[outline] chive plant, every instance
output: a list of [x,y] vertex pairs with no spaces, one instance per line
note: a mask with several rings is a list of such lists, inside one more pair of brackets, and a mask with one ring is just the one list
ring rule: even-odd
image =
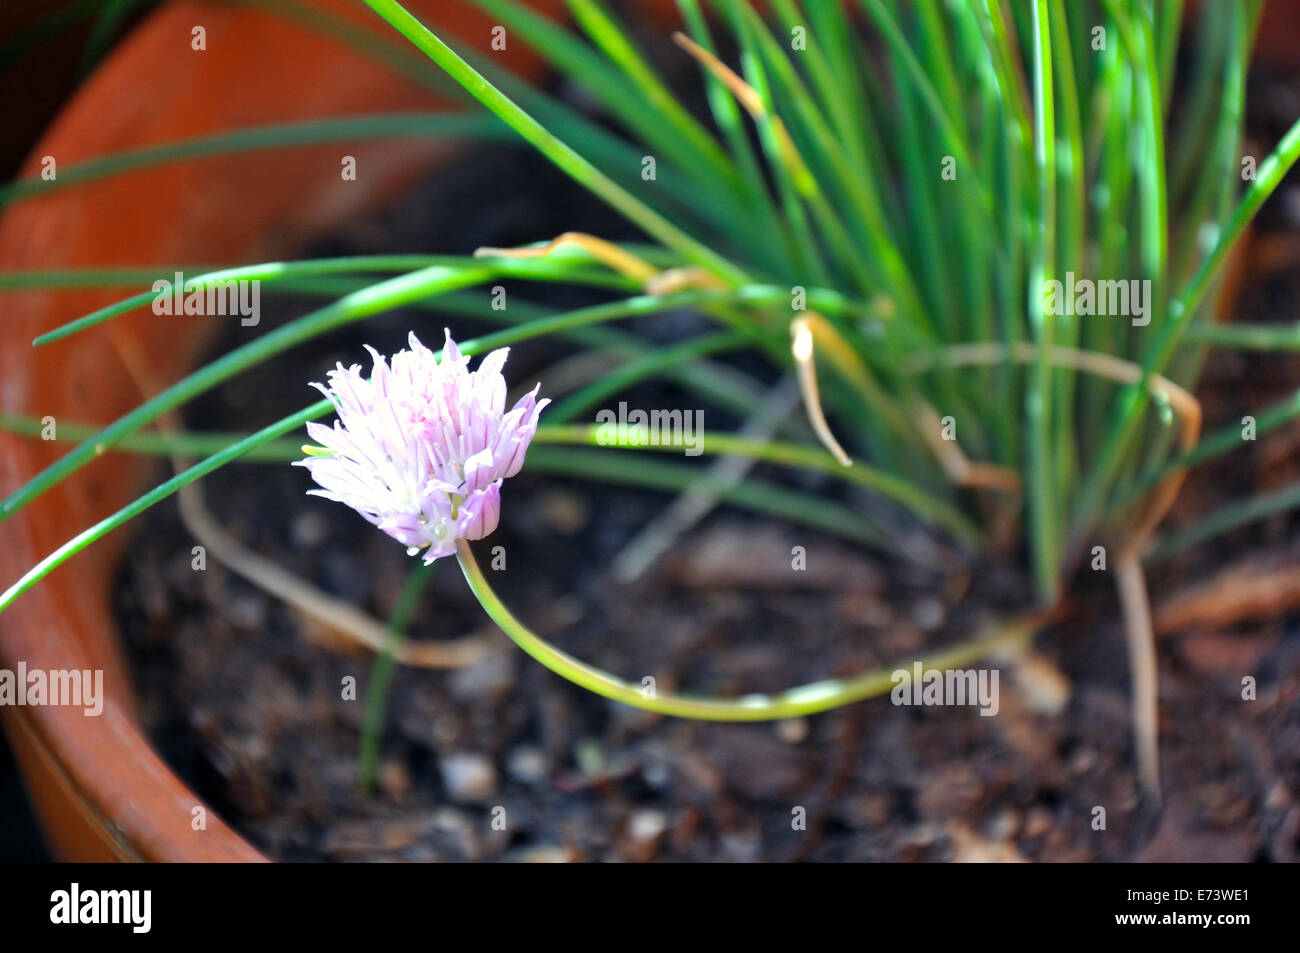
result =
[[[1104,569],[1116,576],[1133,670],[1136,748],[1145,790],[1156,794],[1154,653],[1142,562],[1300,502],[1300,488],[1231,504],[1162,541],[1156,534],[1187,470],[1240,444],[1238,427],[1203,438],[1194,384],[1208,348],[1296,348],[1300,333],[1213,323],[1215,281],[1250,220],[1300,155],[1300,122],[1264,158],[1241,155],[1245,83],[1261,2],[1199,3],[1197,23],[1184,25],[1182,0],[1042,0],[678,1],[682,29],[651,58],[603,0],[568,0],[573,25],[559,25],[515,0],[475,0],[513,44],[525,44],[602,106],[611,123],[596,122],[427,27],[395,0],[365,0],[410,46],[381,45],[323,14],[284,0],[271,8],[307,19],[444,91],[453,82],[467,108],[461,115],[362,117],[243,131],[87,161],[52,183],[17,181],[0,193],[0,202],[167,160],[306,142],[399,135],[518,136],[644,233],[635,245],[574,233],[470,257],[391,256],[245,265],[190,278],[186,290],[241,276],[331,302],[229,352],[105,427],[59,427],[81,442],[0,505],[4,519],[108,448],[199,456],[202,460],[59,548],[0,596],[0,610],[62,561],[184,485],[234,461],[296,457],[292,434],[332,409],[322,400],[249,436],[141,432],[165,414],[259,362],[345,324],[404,305],[495,321],[506,326],[460,346],[465,355],[548,334],[619,356],[608,373],[558,398],[535,433],[531,469],[676,491],[709,479],[704,470],[604,445],[579,416],[633,382],[662,376],[731,411],[752,406],[759,382],[710,372],[717,355],[747,348],[797,377],[808,416],[808,437],[780,441],[710,433],[705,449],[841,479],[980,559],[1022,562],[1036,594],[1035,612],[927,663],[958,664],[1033,635],[1080,570]],[[502,606],[463,539],[456,550],[467,580],[489,614],[530,654],[573,681],[626,703],[693,718],[788,718],[890,690],[882,672],[744,699],[655,698],[550,646]],[[756,479],[713,487],[727,501],[887,551],[903,551],[895,526],[853,506]],[[505,278],[588,286],[608,292],[610,301],[557,315],[525,300],[497,313],[474,291]],[[683,341],[658,345],[612,322],[688,308],[717,326]],[[139,271],[0,275],[0,288],[142,282]],[[655,66],[667,54],[697,64],[708,113],[692,112]],[[146,291],[41,336],[41,347],[149,302]],[[1261,433],[1300,416],[1300,396],[1256,413]],[[5,427],[31,431],[32,420],[6,416]]]

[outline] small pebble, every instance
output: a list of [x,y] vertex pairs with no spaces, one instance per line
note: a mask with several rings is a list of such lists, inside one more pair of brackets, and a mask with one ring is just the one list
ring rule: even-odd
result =
[[1033,838],[1045,835],[1054,825],[1052,814],[1047,809],[1037,805],[1029,811],[1024,822],[1022,833],[1026,838]]
[[950,860],[957,863],[1024,863],[1025,859],[1011,841],[986,839],[960,822],[949,824],[947,832],[952,844],[952,854]]
[[380,788],[386,795],[396,800],[401,800],[407,797],[412,789],[412,780],[409,769],[403,761],[396,759],[386,759],[381,763],[378,773],[378,780]]
[[655,841],[662,836],[668,826],[668,818],[662,811],[647,809],[635,811],[628,823],[628,836],[637,841],[648,842]]
[[1088,747],[1082,747],[1075,752],[1071,758],[1069,764],[1070,771],[1077,775],[1086,775],[1094,769],[1099,760],[1095,750]]
[[526,784],[535,785],[544,781],[550,770],[549,760],[542,750],[533,746],[524,745],[514,748],[508,755],[506,766],[507,773],[514,779]]
[[478,753],[457,753],[442,758],[440,764],[443,781],[451,798],[456,801],[479,801],[493,794],[497,789],[498,779],[495,767],[489,759]]
[[782,720],[777,723],[776,729],[778,737],[787,744],[796,745],[806,740],[809,734],[809,724],[807,719],[801,717]]
[[988,828],[988,837],[994,841],[1004,841],[1015,836],[1020,825],[1020,817],[1017,811],[1011,808],[1006,808],[995,815]]
[[1266,802],[1267,809],[1277,812],[1283,811],[1290,807],[1294,800],[1285,782],[1279,779],[1269,791]]
[[516,658],[512,653],[495,652],[470,666],[456,670],[450,678],[450,690],[458,700],[466,701],[478,698],[490,699],[509,691],[515,686],[516,672]]
[[521,863],[570,863],[579,859],[576,853],[571,847],[540,845],[524,849],[512,855],[508,859]]
[[1039,652],[1029,649],[1009,659],[1017,686],[1021,693],[1026,706],[1032,712],[1043,715],[1054,716],[1061,714],[1069,702],[1071,694],[1071,683],[1055,664]]

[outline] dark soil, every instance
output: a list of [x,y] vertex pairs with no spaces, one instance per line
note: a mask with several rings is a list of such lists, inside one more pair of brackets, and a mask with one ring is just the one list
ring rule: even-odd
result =
[[[171,765],[262,851],[279,860],[652,860],[1297,860],[1300,844],[1300,633],[1293,618],[1173,635],[1160,644],[1160,710],[1164,808],[1142,804],[1135,785],[1125,651],[1109,579],[1080,578],[1073,617],[1041,635],[1026,661],[1002,664],[1001,712],[988,719],[972,708],[899,708],[882,698],[797,722],[733,726],[665,719],[612,704],[556,677],[517,651],[483,616],[451,560],[437,567],[410,632],[421,641],[484,632],[497,649],[484,663],[453,673],[399,668],[388,700],[378,792],[363,793],[356,769],[364,696],[373,658],[324,640],[284,606],[215,564],[198,573],[172,504],[138,519],[115,594],[147,727]],[[1011,615],[1027,601],[1018,573],[986,566],[944,574],[911,569],[814,533],[723,507],[633,586],[619,585],[608,571],[613,557],[666,506],[668,497],[528,473],[528,468],[505,487],[502,527],[487,545],[504,545],[508,568],[492,578],[517,614],[566,649],[628,678],[716,694],[770,690],[887,665],[971,637],[982,619]],[[627,229],[527,152],[477,150],[394,212],[310,253],[459,250],[520,243],[574,228],[622,238]],[[401,547],[340,506],[303,495],[310,481],[297,467],[232,466],[205,481],[208,505],[234,536],[320,586],[386,619],[412,563]],[[398,312],[300,349],[193,406],[187,424],[198,429],[251,429],[314,398],[307,386],[336,361],[363,362],[362,342],[392,351],[413,326],[432,344],[446,322],[460,339],[481,330],[463,319]],[[1207,430],[1300,387],[1295,357],[1212,360],[1206,375]],[[1203,471],[1188,487],[1182,507],[1237,496],[1296,470],[1293,427]],[[1281,518],[1240,532],[1166,566],[1155,576],[1153,598],[1248,553],[1286,546],[1295,523]],[[1251,285],[1240,304],[1243,320],[1279,320],[1295,314],[1300,285],[1294,270]],[[573,348],[549,341],[515,348],[506,373],[525,386]],[[672,339],[694,326],[690,315],[646,320],[637,330]],[[694,406],[664,388],[635,391],[634,406]],[[263,317],[262,330],[311,306],[299,300]],[[1258,700],[1241,701],[1241,676],[1258,679]],[[793,545],[807,547],[807,572],[790,570]],[[567,308],[587,300],[572,291],[546,301]],[[362,700],[343,701],[342,682],[351,676]],[[225,350],[250,332],[235,327],[219,345]],[[710,411],[710,427],[735,424]]]

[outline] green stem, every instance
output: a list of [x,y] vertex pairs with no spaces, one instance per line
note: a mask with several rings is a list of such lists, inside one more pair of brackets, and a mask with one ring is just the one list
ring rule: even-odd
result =
[[[142,431],[130,434],[109,448],[105,447],[104,452],[111,450],[146,456],[201,458],[220,453],[250,435],[240,432],[215,432]],[[286,463],[302,457],[301,439],[284,438],[264,444],[246,453],[241,459],[246,463]],[[100,433],[102,426],[56,419],[50,440],[62,442],[82,442]],[[0,414],[0,431],[35,437],[42,436],[46,428],[41,418]]]
[[[1199,307],[1217,272],[1255,214],[1300,157],[1300,119],[1283,136],[1274,152],[1257,168],[1257,177],[1242,197],[1220,234],[1214,248],[1204,259],[1186,288],[1170,306],[1169,317],[1143,366],[1148,374],[1161,373]],[[1150,396],[1146,380],[1126,390],[1105,444],[1095,458],[1094,466],[1079,496],[1074,523],[1076,538],[1086,533],[1104,504],[1110,481],[1123,460],[1124,453],[1135,435]]]
[[[479,283],[499,273],[495,266],[475,269],[429,268],[375,284],[266,334],[230,352],[163,391],[81,443],[0,502],[0,522],[113,445],[174,408],[262,360],[325,331],[383,311]],[[478,353],[470,347],[494,346],[636,315],[672,310],[676,306],[704,305],[712,301],[740,298],[743,294],[711,292],[683,292],[663,297],[643,295],[541,319],[521,327],[513,327],[460,345],[466,354]]]
[[554,135],[475,70],[395,0],[365,0],[368,5],[488,108],[503,120],[559,168],[663,243],[733,284],[742,284],[749,280],[745,272],[662,217],[612,180],[571,147]]
[[488,266],[475,269],[454,269],[432,267],[380,282],[268,333],[222,356],[134,409],[50,465],[0,503],[0,522],[117,442],[180,405],[260,361],[329,330],[360,319],[443,292],[465,288],[496,276],[497,268]]
[[[705,453],[743,457],[788,467],[812,470],[880,494],[907,507],[973,549],[979,549],[983,540],[980,530],[959,511],[892,476],[858,463],[847,469],[828,455],[823,448],[776,442],[760,442],[725,434],[710,435]],[[580,445],[674,453],[682,451],[682,445],[640,445],[601,441],[600,427],[543,426],[538,429],[529,458],[530,468],[678,492],[708,484],[707,474],[697,468],[633,458],[601,460],[575,459],[563,450],[549,450],[546,445]],[[753,480],[732,489],[716,488],[730,502],[784,517],[865,543],[884,545],[890,538],[869,532],[866,519],[840,506],[806,493]],[[134,432],[105,450],[153,456],[205,457],[222,452],[248,437],[240,432]],[[239,462],[284,464],[302,458],[301,440],[283,439],[264,443],[245,452]],[[32,437],[42,435],[46,425],[38,418],[0,414],[0,430]],[[52,440],[84,441],[99,433],[99,428],[78,422],[58,421]],[[318,418],[331,408],[323,400],[312,406]]]
[[1290,323],[1275,325],[1242,324],[1234,322],[1229,324],[1209,323],[1190,327],[1186,335],[1188,340],[1214,347],[1259,351],[1300,351],[1300,323]]
[[[845,468],[823,448],[770,441],[751,440],[739,435],[710,432],[702,437],[699,446],[702,453],[739,456],[778,465],[816,471],[856,485],[892,500],[947,531],[969,545],[978,547],[982,538],[979,529],[957,509],[935,498],[914,483],[857,461]],[[620,443],[599,424],[584,426],[540,426],[533,441],[537,444],[573,444],[672,453],[681,453],[686,446],[681,443],[642,444],[633,442]]]
[[[1248,442],[1243,435],[1245,421],[1231,423],[1199,441],[1193,449],[1175,456],[1147,474],[1122,494],[1111,509],[1112,513],[1133,502],[1150,489],[1177,471],[1188,469],[1237,449],[1243,448]],[[1300,417],[1300,391],[1289,397],[1251,414],[1255,419],[1255,437],[1258,438]]]
[[1055,317],[1044,314],[1043,290],[1053,277],[1056,248],[1056,133],[1052,55],[1049,16],[1046,0],[1038,0],[1033,10],[1035,41],[1033,45],[1035,153],[1040,185],[1038,230],[1034,262],[1027,291],[1030,321],[1040,353],[1032,373],[1033,383],[1026,393],[1026,415],[1029,423],[1028,488],[1035,575],[1039,596],[1047,603],[1054,602],[1059,584],[1057,549],[1059,542],[1058,520],[1059,506],[1056,496],[1055,463],[1052,453],[1053,396],[1051,355]]
[[249,127],[103,155],[59,168],[57,178],[47,179],[34,175],[0,186],[0,206],[36,195],[120,174],[193,159],[341,142],[427,138],[466,139],[500,138],[511,134],[494,116],[436,113],[399,113],[386,115],[333,118]]
[[21,578],[0,595],[0,613],[36,583],[77,553],[183,487],[231,462],[250,451],[303,426],[306,422],[322,415],[330,409],[329,401],[321,400],[305,410],[285,418],[265,428],[178,474],[121,509],[85,530],[60,546],[25,573]]
[[1164,537],[1144,559],[1148,565],[1168,558],[1185,549],[1244,526],[1300,506],[1300,481],[1282,487],[1274,491],[1223,505],[1210,516]]
[[[205,289],[223,282],[240,280],[289,284],[294,291],[293,283],[342,274],[465,268],[483,274],[485,280],[491,277],[586,284],[621,290],[634,290],[636,285],[609,272],[574,267],[574,260],[561,258],[497,258],[489,262],[464,256],[378,255],[263,263],[223,268],[184,278],[184,270],[178,267],[164,274],[138,269],[62,270],[0,273],[0,290],[55,287],[105,287],[124,283],[168,282],[165,289],[140,292],[42,334],[32,341],[37,346],[48,344],[154,302],[160,296],[174,293],[172,285],[176,271],[182,272],[182,294]],[[366,287],[354,289],[349,294],[365,293]],[[490,265],[491,273],[482,271]]]
[[[467,542],[458,541],[457,557],[467,583],[485,611],[521,649],[555,673],[595,693],[633,707],[672,716],[719,721],[757,721],[787,719],[821,712],[890,692],[895,686],[911,682],[913,660],[901,663],[894,669],[873,671],[847,679],[828,679],[773,694],[752,694],[729,698],[656,693],[652,688],[632,684],[576,658],[550,644],[521,623],[502,602],[486,580]],[[958,645],[921,662],[923,671],[961,667],[990,654],[1026,644],[1041,626],[1041,617],[1037,616],[1008,625],[996,635]]]
[[366,691],[359,755],[359,778],[363,789],[372,791],[377,771],[384,712],[396,660],[395,653],[402,643],[423,591],[437,563],[426,564],[419,560],[409,573],[388,622],[389,632],[383,647],[372,668]]

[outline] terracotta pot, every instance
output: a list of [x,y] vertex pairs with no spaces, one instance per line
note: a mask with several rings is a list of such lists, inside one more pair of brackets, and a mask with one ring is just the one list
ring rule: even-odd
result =
[[[194,809],[202,803],[162,762],[139,726],[107,596],[124,534],[115,534],[74,558],[0,615],[0,668],[104,670],[106,699],[102,716],[86,717],[79,708],[5,707],[4,724],[50,844],[59,857],[80,860],[249,861],[263,858],[208,808],[205,830],[194,830]],[[175,164],[74,187],[15,205],[0,220],[0,271],[199,262],[258,261],[293,254],[305,239],[395,195],[448,153],[446,145],[406,140],[312,147]],[[432,95],[394,72],[307,28],[246,8],[181,2],[158,10],[132,32],[70,101],[28,159],[24,174],[35,174],[47,154],[63,169],[84,158],[218,131],[285,120],[439,107]],[[134,347],[156,380],[173,381],[189,367],[202,343],[204,319],[159,318],[146,309],[53,345],[32,349],[33,336],[122,296],[115,290],[0,294],[0,404],[7,413],[109,422],[139,403],[141,395],[120,361],[118,347]],[[141,467],[128,456],[108,453],[0,525],[0,575],[6,586],[61,543],[131,500],[140,490]],[[0,494],[7,495],[67,450],[69,446],[0,434]],[[492,25],[466,5],[430,0],[409,5],[422,18],[486,50]],[[316,0],[397,45],[406,43],[369,11],[350,3]],[[537,73],[540,65],[522,49],[510,50],[507,65],[518,72]],[[357,156],[357,181],[341,180],[342,154]],[[198,24],[206,29],[206,51],[191,50],[191,29]],[[560,0],[536,4],[553,13]]]

